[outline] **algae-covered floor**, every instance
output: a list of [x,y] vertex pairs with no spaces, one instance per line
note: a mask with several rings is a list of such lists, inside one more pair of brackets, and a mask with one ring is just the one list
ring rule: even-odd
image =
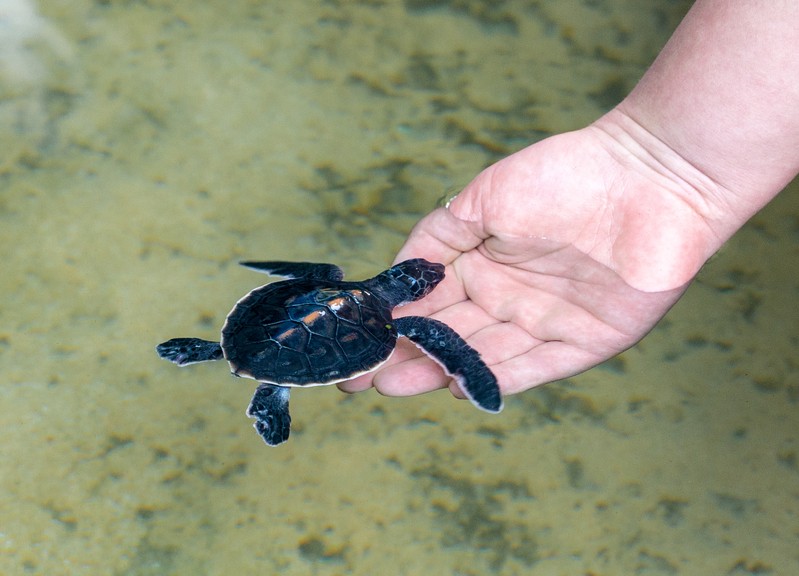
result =
[[241,258],[330,260],[341,264],[352,278],[384,269],[414,222],[494,160],[549,134],[584,126],[625,95],[672,31],[688,3],[662,0],[563,1],[393,0],[352,2],[51,0],[35,7],[24,0],[0,1],[0,574],[78,574],[128,576],[172,574],[735,575],[799,574],[799,306],[799,190],[794,186],[752,221],[709,263],[687,295],[640,345],[594,371],[509,398],[502,416],[486,415],[444,393],[401,399],[383,398],[372,391],[348,397],[332,387],[296,391],[291,399],[295,426],[290,442],[276,449],[266,448],[244,413],[254,385],[231,377],[219,362],[180,370],[156,357],[153,345],[175,335],[215,336],[233,302],[264,279],[236,265]]

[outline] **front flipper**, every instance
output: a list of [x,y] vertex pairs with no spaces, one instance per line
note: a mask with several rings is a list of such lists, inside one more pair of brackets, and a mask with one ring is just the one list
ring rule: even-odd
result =
[[220,360],[223,356],[222,348],[218,342],[213,342],[196,338],[175,338],[160,344],[155,348],[160,357],[181,366],[202,362]]
[[448,374],[453,377],[464,394],[479,409],[493,413],[499,413],[503,407],[503,401],[495,376],[481,358],[478,352],[472,348],[452,329],[444,323],[429,318],[410,316],[393,320],[399,334],[408,338],[445,369]]
[[267,274],[289,278],[301,278],[334,281],[339,281],[343,279],[344,275],[342,269],[332,264],[301,262],[273,261],[260,262],[252,261],[244,261],[239,264],[255,271]]
[[257,419],[253,426],[269,446],[276,446],[286,441],[289,437],[291,418],[289,412],[289,405],[290,389],[286,387],[268,384],[260,384],[257,389],[246,412],[249,417]]

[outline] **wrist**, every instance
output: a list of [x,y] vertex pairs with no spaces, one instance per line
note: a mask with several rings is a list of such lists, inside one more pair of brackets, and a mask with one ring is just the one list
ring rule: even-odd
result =
[[743,223],[728,203],[729,195],[727,190],[664,142],[619,106],[592,124],[588,129],[619,168],[616,186],[620,191],[611,200],[620,233],[613,246],[616,269],[632,286],[647,291],[660,291],[673,289],[688,283],[702,266]]
[[609,116],[612,124],[617,124],[669,171],[672,179],[686,185],[695,198],[693,205],[723,242],[785,187],[799,171],[799,64],[795,47],[799,41],[799,3],[727,2],[723,0],[697,0],[664,49],[633,91]]
[[[608,152],[623,168],[650,182],[652,190],[656,190],[664,202],[686,210],[703,231],[709,258],[746,220],[737,214],[735,207],[730,205],[730,191],[716,180],[698,168],[692,160],[682,155],[631,114],[624,102],[592,124],[590,128],[598,132],[600,140]],[[670,214],[666,212],[661,214],[664,220],[668,220]]]

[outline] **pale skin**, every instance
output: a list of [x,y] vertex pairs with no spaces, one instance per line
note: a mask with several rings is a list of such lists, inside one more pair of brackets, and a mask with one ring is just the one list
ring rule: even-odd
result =
[[[635,344],[646,335],[682,294],[704,263],[756,212],[780,192],[799,171],[799,3],[792,1],[698,0],[633,92],[614,109],[586,128],[548,138],[510,156],[483,171],[447,206],[431,213],[415,226],[396,261],[418,256],[445,264],[447,277],[428,298],[397,310],[398,315],[428,315],[448,323],[480,352],[497,377],[503,394],[512,394],[585,371]],[[457,398],[463,395],[437,365],[402,340],[388,363],[375,372],[338,385],[343,391],[356,392],[373,386],[382,394],[397,396],[419,394],[448,386]]]

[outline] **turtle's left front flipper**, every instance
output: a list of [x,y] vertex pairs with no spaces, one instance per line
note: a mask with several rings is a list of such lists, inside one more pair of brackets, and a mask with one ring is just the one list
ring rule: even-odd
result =
[[289,412],[289,405],[290,389],[286,387],[268,384],[260,384],[257,389],[246,412],[247,416],[256,419],[254,427],[268,445],[275,446],[284,442],[289,438],[291,419]]
[[448,374],[453,377],[467,398],[479,409],[493,413],[499,413],[503,407],[503,401],[495,376],[481,358],[478,352],[469,346],[455,331],[445,324],[436,320],[423,317],[410,316],[393,320],[399,334],[408,338],[445,369]]

